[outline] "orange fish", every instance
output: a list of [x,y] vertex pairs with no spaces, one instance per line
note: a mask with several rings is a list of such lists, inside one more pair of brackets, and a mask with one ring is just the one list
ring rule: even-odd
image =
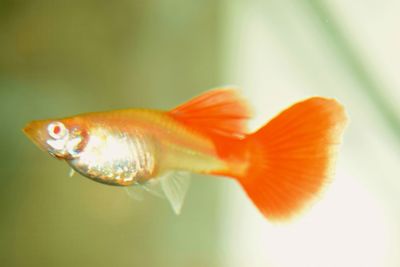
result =
[[224,88],[209,91],[170,111],[161,111],[146,109],[131,109],[90,113],[59,119],[33,121],[24,128],[24,132],[35,144],[55,157],[66,161],[75,171],[93,180],[106,184],[151,190],[155,187],[159,188],[171,203],[175,212],[179,214],[188,186],[189,179],[187,172],[226,176],[238,181],[249,197],[263,214],[271,220],[281,220],[289,218],[305,207],[308,202],[315,198],[332,175],[334,159],[346,121],[345,109],[335,100],[318,97],[314,97],[295,104],[281,113],[255,132],[249,133],[246,128],[246,123],[251,117],[250,110],[234,89]]

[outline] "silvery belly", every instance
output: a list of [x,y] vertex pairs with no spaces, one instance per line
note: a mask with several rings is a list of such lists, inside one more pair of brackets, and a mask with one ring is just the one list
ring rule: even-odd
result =
[[118,131],[110,131],[99,128],[91,131],[88,142],[84,149],[74,158],[67,161],[74,170],[87,177],[96,181],[107,184],[124,186],[141,183],[153,176],[155,169],[154,149],[150,142],[140,134],[133,135]]

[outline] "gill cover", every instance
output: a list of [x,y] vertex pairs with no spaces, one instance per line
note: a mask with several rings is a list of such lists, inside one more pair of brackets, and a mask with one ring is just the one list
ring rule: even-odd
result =
[[83,149],[88,137],[86,133],[79,128],[75,127],[70,130],[60,121],[50,122],[47,128],[49,139],[45,142],[50,146],[49,153],[57,157],[64,158],[76,158]]

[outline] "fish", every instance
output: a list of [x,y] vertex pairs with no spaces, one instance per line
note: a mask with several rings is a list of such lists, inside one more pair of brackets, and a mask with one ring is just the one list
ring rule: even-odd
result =
[[169,200],[175,213],[180,213],[189,184],[191,173],[202,174],[230,178],[239,183],[247,195],[258,209],[268,220],[275,221],[287,220],[300,213],[313,203],[333,177],[335,161],[347,121],[347,117],[344,107],[335,99],[320,97],[311,97],[291,105],[257,130],[252,132],[248,130],[247,123],[253,116],[249,105],[235,88],[217,88],[206,92],[168,111],[149,109],[125,109],[102,112],[93,112],[62,118],[31,121],[23,128],[23,132],[41,149],[58,159],[63,160],[76,172],[94,181],[105,184],[148,191],[162,195]]

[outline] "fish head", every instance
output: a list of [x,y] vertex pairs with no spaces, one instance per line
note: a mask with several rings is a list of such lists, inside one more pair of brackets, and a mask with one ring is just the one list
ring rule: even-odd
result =
[[48,152],[53,156],[60,159],[72,159],[78,157],[84,148],[88,140],[88,135],[82,124],[70,119],[62,119],[58,120],[39,120],[30,122],[23,128],[23,132],[41,149]]

